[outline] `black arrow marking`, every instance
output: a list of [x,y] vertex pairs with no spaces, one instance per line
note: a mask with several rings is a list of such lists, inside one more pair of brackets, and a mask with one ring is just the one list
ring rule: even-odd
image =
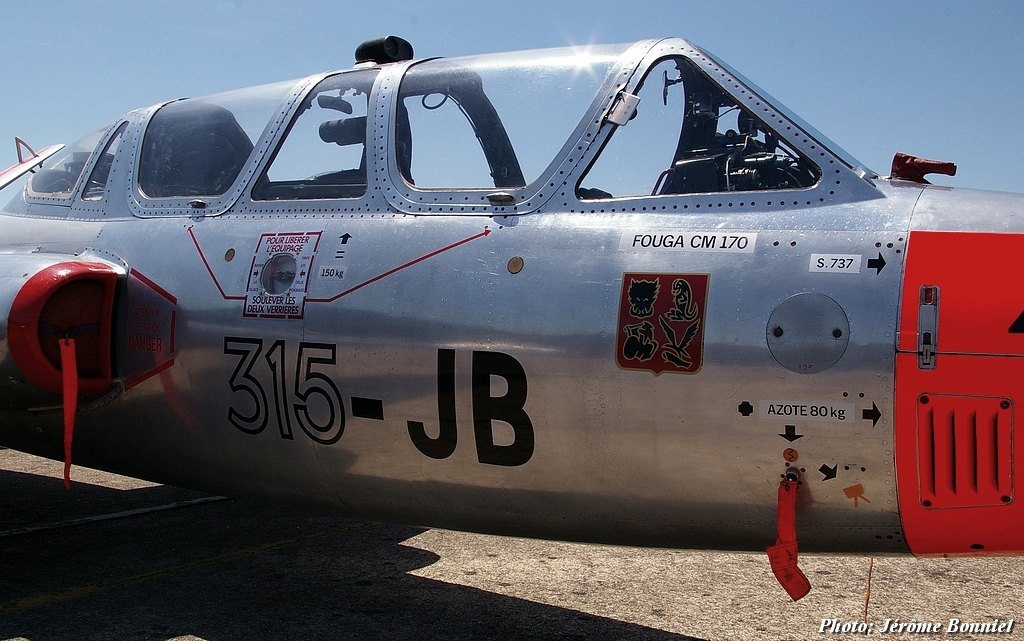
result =
[[1016,333],[1020,334],[1024,333],[1024,313],[1023,311],[1009,328],[1009,333]]
[[867,264],[867,269],[876,269],[876,275],[880,273],[885,266],[886,262],[880,252],[877,259],[868,259]]
[[[347,233],[339,237],[341,240],[343,245],[347,244],[348,240],[353,237],[349,234]],[[870,269],[870,264],[869,267]]]
[[818,469],[823,475],[823,482],[837,477],[838,470],[838,465],[830,467],[824,464]]
[[793,442],[805,436],[801,434],[796,434],[796,426],[792,425],[785,425],[785,434],[778,434],[789,442]]
[[873,428],[881,417],[881,413],[873,401],[871,410],[866,409],[862,410],[862,418],[865,420],[872,420]]

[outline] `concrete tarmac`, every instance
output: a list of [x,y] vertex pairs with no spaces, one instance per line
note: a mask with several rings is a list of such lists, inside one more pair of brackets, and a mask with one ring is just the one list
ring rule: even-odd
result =
[[[1024,618],[1024,558],[955,559],[874,558],[866,618],[865,604],[870,558],[802,555],[801,566],[814,586],[809,596],[794,604],[773,579],[765,555],[622,548],[506,538],[359,521],[215,497],[76,467],[70,493],[61,485],[62,464],[0,449],[0,640],[141,640],[386,639],[703,640],[781,640],[840,638],[1024,639],[1016,620]],[[975,623],[1015,620],[1011,634],[946,632],[951,619]],[[824,619],[872,626],[865,635],[821,632]],[[887,621],[942,626],[940,633],[881,632]]]

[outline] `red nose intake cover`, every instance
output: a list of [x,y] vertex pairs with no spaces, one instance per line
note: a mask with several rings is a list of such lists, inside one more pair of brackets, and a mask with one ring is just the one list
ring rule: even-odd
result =
[[101,393],[112,385],[111,349],[111,335],[114,293],[118,274],[111,266],[101,263],[74,261],[49,266],[28,279],[14,299],[9,317],[8,332],[11,354],[18,367],[32,382],[48,392],[60,394],[63,389],[59,340],[65,337],[75,337],[79,392],[87,394]]

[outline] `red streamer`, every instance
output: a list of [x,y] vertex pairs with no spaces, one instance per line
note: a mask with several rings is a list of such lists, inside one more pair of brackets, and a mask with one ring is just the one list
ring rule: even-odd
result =
[[66,489],[71,490],[70,470],[72,463],[72,443],[76,410],[77,412],[78,378],[74,338],[66,337],[58,341],[60,346],[63,386],[64,426],[64,449],[65,453],[64,482]]
[[809,581],[797,565],[798,561],[798,549],[795,525],[795,506],[798,481],[786,479],[781,482],[778,492],[777,543],[767,548],[767,552],[772,570],[779,582],[793,600],[798,600],[809,593],[811,587]]

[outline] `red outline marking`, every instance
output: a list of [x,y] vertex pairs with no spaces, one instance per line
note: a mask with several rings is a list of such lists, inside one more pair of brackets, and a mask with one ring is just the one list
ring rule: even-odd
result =
[[[172,308],[171,313],[169,333],[169,346],[168,355],[172,357],[164,363],[144,373],[126,384],[124,389],[128,390],[147,379],[166,370],[173,365],[174,361],[173,357],[175,340],[176,310]],[[161,287],[133,268],[128,272],[140,282],[169,301],[172,305],[177,306],[177,299]]]
[[134,276],[146,285],[162,296],[174,305],[177,305],[177,299],[157,284],[133,268],[132,268],[129,273]]
[[225,300],[245,300],[246,296],[228,296],[224,291],[207,261],[203,252],[192,230],[191,224],[187,229],[187,230],[192,239],[195,246],[207,270],[220,293]]
[[467,238],[442,248],[408,262],[361,283],[330,298],[324,299],[318,299],[306,298],[306,302],[316,303],[325,302],[332,302],[355,291],[404,269],[461,245],[490,234],[491,230],[486,228],[483,232]]
[[175,364],[173,358],[163,364],[149,371],[137,378],[125,384],[125,391],[129,390],[148,379],[168,369]]
[[[330,298],[320,299],[305,297],[303,303],[327,303],[332,302],[355,291],[404,269],[469,242],[487,236],[492,232],[486,227],[482,232],[439,249],[401,265],[350,288]],[[246,300],[247,296],[228,296],[224,291],[211,268],[194,234],[191,225],[186,228],[211,278],[222,296],[226,300]],[[291,233],[290,235],[296,235],[322,234],[322,232]],[[263,236],[272,236],[283,235],[280,233],[261,234],[261,243]],[[255,267],[255,256],[250,271]],[[310,269],[314,261],[310,260]],[[308,277],[312,276],[312,268]]]

